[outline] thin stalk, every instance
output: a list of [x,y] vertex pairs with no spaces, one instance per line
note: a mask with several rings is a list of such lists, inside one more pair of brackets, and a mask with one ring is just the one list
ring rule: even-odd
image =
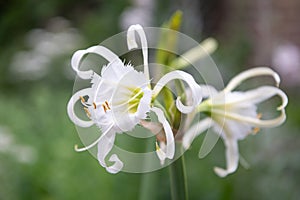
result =
[[171,194],[172,200],[188,200],[188,193],[187,178],[185,164],[184,155],[182,155],[182,156],[170,165],[169,167]]

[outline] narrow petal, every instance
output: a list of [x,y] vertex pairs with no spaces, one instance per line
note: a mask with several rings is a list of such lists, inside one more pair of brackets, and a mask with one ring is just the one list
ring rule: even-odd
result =
[[137,42],[136,44],[135,32],[137,32],[140,38],[142,47],[142,51],[144,63],[144,73],[146,77],[149,81],[150,77],[149,77],[148,58],[148,46],[146,36],[144,31],[141,25],[137,24],[135,25],[130,26],[127,32],[127,41],[128,49],[130,50],[138,47]]
[[158,82],[154,88],[153,91],[154,96],[156,96],[167,83],[173,80],[178,79],[182,80],[186,82],[190,88],[191,92],[192,92],[193,104],[190,106],[182,105],[184,104],[180,101],[180,97],[178,97],[176,101],[176,105],[179,111],[183,113],[188,113],[193,111],[197,105],[201,102],[202,98],[201,88],[195,81],[193,77],[189,74],[185,72],[177,70],[170,72],[162,77]]
[[286,119],[285,109],[280,110],[281,114],[277,117],[273,119],[267,120],[262,120],[257,118],[251,117],[249,117],[231,112],[226,112],[224,115],[224,110],[219,110],[215,109],[213,114],[223,116],[226,118],[234,120],[240,122],[247,123],[253,126],[254,127],[268,127],[266,128],[275,127],[281,125]]
[[93,75],[94,72],[92,70],[82,71],[79,69],[81,61],[86,54],[92,53],[97,54],[101,56],[110,62],[118,62],[122,63],[118,56],[108,49],[102,46],[93,46],[85,50],[79,50],[74,53],[71,60],[71,65],[73,69],[77,74],[80,78],[85,79],[91,79]]
[[86,121],[81,119],[75,114],[74,107],[76,103],[80,98],[81,96],[85,96],[91,93],[91,89],[90,88],[86,88],[86,89],[81,90],[75,93],[71,98],[68,103],[67,108],[68,115],[72,122],[77,125],[81,127],[89,127],[93,125],[95,123],[92,121]]
[[184,148],[187,149],[188,149],[195,138],[210,127],[212,125],[212,121],[211,118],[207,118],[205,119],[204,119],[194,125],[184,134],[182,142]]
[[169,123],[166,119],[162,110],[156,107],[153,107],[151,110],[157,115],[158,119],[158,120],[163,126],[165,132],[166,138],[166,143],[167,141],[165,153],[167,158],[171,159],[174,157],[175,151],[175,143],[173,133]]
[[166,157],[165,148],[166,146],[164,142],[160,142],[160,147],[156,141],[156,153],[160,161],[160,164],[163,165],[165,161]]
[[102,134],[98,142],[98,152],[97,157],[99,162],[101,166],[105,167],[108,172],[113,174],[117,173],[122,169],[124,164],[122,162],[116,154],[111,155],[111,156],[109,159],[109,161],[115,163],[110,166],[107,165],[105,161],[106,156],[107,156],[113,147],[116,133],[112,129],[105,134]]
[[258,76],[262,76],[269,75],[273,77],[276,83],[277,86],[277,88],[280,82],[280,78],[278,74],[271,69],[267,67],[258,67],[256,68],[250,69],[243,72],[239,74],[233,78],[231,80],[223,91],[225,92],[229,92],[236,88],[238,85],[247,79]]
[[214,170],[217,175],[221,177],[224,177],[231,173],[235,172],[238,166],[239,157],[238,146],[237,140],[226,138],[224,138],[224,142],[226,147],[226,161],[227,169],[223,169],[218,167],[215,167]]
[[207,38],[197,46],[193,48],[174,60],[170,65],[176,69],[180,69],[185,67],[199,60],[208,56],[214,52],[217,48],[218,45],[216,40],[212,38]]
[[282,101],[282,104],[276,109],[279,110],[283,109],[287,106],[288,100],[288,99],[286,95],[283,91],[278,88],[271,86],[261,86],[261,87],[245,92],[236,92],[224,93],[220,93],[220,95],[214,99],[214,97],[212,97],[213,105],[216,106],[224,105],[228,106],[232,105],[233,106],[243,106],[243,104],[248,104],[246,105],[253,104],[257,104],[262,102],[276,95],[280,97]]

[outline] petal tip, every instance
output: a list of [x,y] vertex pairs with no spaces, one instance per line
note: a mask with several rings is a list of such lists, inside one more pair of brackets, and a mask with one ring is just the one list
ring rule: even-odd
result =
[[214,167],[214,171],[218,176],[222,178],[226,177],[229,173],[225,170],[221,168],[218,167]]

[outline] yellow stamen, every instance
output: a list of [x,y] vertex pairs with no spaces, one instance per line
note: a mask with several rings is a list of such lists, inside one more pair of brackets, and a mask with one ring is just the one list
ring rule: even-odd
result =
[[85,103],[85,99],[81,96],[80,95],[81,102],[84,103]]
[[260,128],[259,127],[255,127],[255,129],[254,127],[252,133],[255,134],[257,134],[260,130]]
[[258,119],[261,119],[262,117],[262,113],[258,113],[257,116]]
[[93,102],[94,109],[98,108],[97,107],[95,102]]
[[[258,127],[254,127],[252,131],[252,134],[257,134],[260,130],[260,128]],[[262,113],[258,113],[256,117],[259,119],[263,118],[262,117]]]
[[102,105],[103,108],[105,112],[106,112],[106,111],[111,109],[108,102],[106,100]]
[[102,106],[104,110],[105,114],[107,110],[107,108],[105,104],[102,104]]
[[105,101],[105,103],[108,109],[110,110],[111,109],[107,101]]
[[157,142],[155,143],[156,145],[156,151],[160,150],[160,148]]
[[84,107],[84,109],[86,113],[89,118],[91,117],[91,113],[89,112],[88,108]]

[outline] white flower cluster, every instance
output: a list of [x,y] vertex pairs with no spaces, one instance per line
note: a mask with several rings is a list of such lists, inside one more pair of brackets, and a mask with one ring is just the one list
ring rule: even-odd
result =
[[[271,75],[278,85],[280,80],[278,74],[266,67],[257,68],[246,71],[233,78],[224,90],[219,92],[210,85],[199,85],[190,74],[179,70],[171,71],[163,76],[153,88],[150,83],[151,79],[148,67],[148,46],[145,33],[141,25],[131,25],[127,32],[127,44],[129,50],[137,48],[136,33],[140,39],[143,56],[144,66],[143,72],[136,71],[132,65],[123,63],[115,53],[103,46],[94,46],[84,50],[80,50],[74,53],[71,63],[73,69],[81,79],[91,80],[92,85],[75,93],[71,98],[67,107],[69,117],[75,124],[81,127],[89,127],[95,125],[101,129],[102,135],[88,146],[81,148],[75,147],[75,151],[85,151],[98,144],[98,152],[97,157],[100,164],[110,173],[116,173],[122,170],[124,164],[116,154],[111,155],[108,160],[114,164],[108,165],[105,161],[114,144],[116,135],[132,130],[138,124],[151,130],[157,128],[157,124],[148,123],[145,119],[150,112],[156,113],[159,124],[163,131],[163,139],[157,139],[156,146],[156,153],[162,164],[167,159],[173,159],[175,152],[175,141],[173,129],[163,109],[153,103],[166,84],[175,80],[184,81],[189,88],[185,88],[186,98],[184,103],[178,95],[175,103],[177,110],[188,116],[195,116],[195,113],[204,112],[208,117],[192,125],[188,124],[182,138],[183,147],[187,149],[195,138],[202,132],[211,127],[224,139],[226,149],[227,169],[215,168],[215,172],[222,177],[236,170],[239,156],[237,141],[245,138],[248,134],[257,132],[259,127],[273,127],[282,124],[285,120],[285,107],[288,101],[285,93],[276,87],[270,86],[264,86],[244,92],[233,91],[240,83],[249,78],[264,75]],[[279,117],[269,120],[262,120],[260,114],[257,114],[257,104],[276,95],[282,98],[282,105],[277,108],[281,113]],[[83,71],[79,69],[82,60],[86,54],[96,54],[106,59],[109,63],[103,67],[100,75],[91,70]],[[77,100],[81,102],[90,121],[83,120],[75,114],[74,107]],[[189,53],[195,57],[194,53]]]

